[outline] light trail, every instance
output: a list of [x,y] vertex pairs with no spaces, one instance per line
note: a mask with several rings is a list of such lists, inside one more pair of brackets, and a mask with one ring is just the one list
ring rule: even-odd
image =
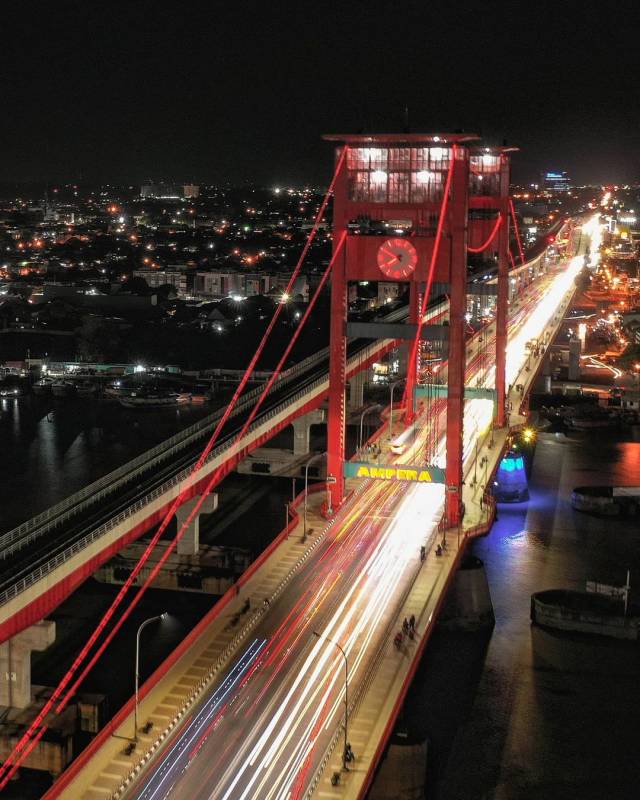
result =
[[[265,644],[239,675],[237,664],[227,674],[238,676],[233,693],[204,715],[200,709],[192,721],[179,733],[167,755],[126,795],[151,800],[188,797],[194,800],[287,800],[301,796],[331,735],[342,722],[344,707],[344,662],[329,639],[340,644],[348,658],[350,686],[357,688],[394,615],[396,606],[419,567],[418,553],[421,545],[433,545],[444,505],[444,486],[439,484],[397,484],[369,481],[354,503],[343,508],[331,533],[310,561],[292,580],[287,594],[271,608],[262,628],[255,630]],[[530,290],[522,306],[511,315],[507,361],[508,375],[512,383],[527,360],[525,342],[539,335],[553,317],[584,261],[578,256],[567,263],[566,268],[543,279]],[[493,418],[493,402],[475,397],[465,402],[464,441],[465,470],[472,465],[476,441],[485,434]],[[487,357],[475,353],[476,341],[468,347],[470,379],[492,388],[496,374]],[[415,436],[394,463],[410,463],[419,456],[432,433],[425,421],[428,415],[424,410],[414,430]],[[438,399],[433,423],[441,432],[446,402]],[[437,435],[436,460],[444,464],[445,436]],[[494,344],[492,323],[485,330],[485,349]]]

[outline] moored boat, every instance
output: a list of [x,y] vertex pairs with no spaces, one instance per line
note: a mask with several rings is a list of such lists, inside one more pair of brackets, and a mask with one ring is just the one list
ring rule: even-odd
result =
[[51,394],[52,390],[53,380],[49,378],[44,378],[34,383],[32,387],[33,391],[37,395],[46,395]]
[[52,385],[52,391],[54,395],[59,397],[68,396],[72,394],[76,391],[76,386],[72,381],[64,380],[60,380],[58,381],[54,381]]
[[76,390],[78,395],[85,397],[89,396],[93,396],[97,393],[98,387],[96,384],[90,381],[83,381],[76,384]]
[[625,613],[620,599],[598,593],[559,589],[552,589],[531,594],[531,609],[530,614],[532,622],[542,626],[568,631],[574,631],[637,641],[640,637],[640,616]]
[[121,405],[127,408],[148,408],[171,407],[185,402],[185,400],[181,400],[179,395],[174,392],[166,392],[147,390],[142,389],[134,391],[127,395],[118,398]]

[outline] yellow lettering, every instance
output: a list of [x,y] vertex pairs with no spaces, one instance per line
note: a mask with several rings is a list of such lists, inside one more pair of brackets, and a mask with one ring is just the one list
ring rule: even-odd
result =
[[418,475],[416,470],[412,469],[406,471],[407,473],[407,479],[410,480],[414,481],[417,479]]
[[386,475],[386,479],[389,480],[394,477],[395,477],[396,473],[396,470],[392,468],[387,468],[385,471]]
[[404,469],[398,469],[397,472],[397,479],[402,481],[407,479],[407,473],[408,471]]
[[357,477],[370,477],[369,470],[366,466],[360,466],[358,469],[357,473]]
[[431,477],[430,473],[426,470],[422,470],[419,476],[418,477],[418,481],[421,482],[431,482]]

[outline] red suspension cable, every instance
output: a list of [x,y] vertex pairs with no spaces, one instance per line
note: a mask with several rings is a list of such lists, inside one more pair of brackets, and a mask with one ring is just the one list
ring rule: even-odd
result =
[[[76,681],[56,708],[58,715],[62,711],[90,670],[118,631],[141,597],[156,576],[193,519],[197,514],[209,493],[225,476],[224,464],[215,471],[194,507],[180,527],[170,545],[164,552],[123,614]],[[255,418],[270,389],[277,379],[306,322],[309,317],[326,282],[337,257],[343,247],[346,237],[346,230],[342,236],[300,322],[275,369],[248,417],[234,440],[232,447],[241,441]]]
[[496,222],[487,240],[484,242],[482,246],[476,248],[469,246],[467,248],[468,252],[473,253],[478,253],[482,252],[489,247],[495,237],[502,222],[502,214],[498,214]]
[[[25,754],[24,749],[35,732],[67,687],[123,600],[125,595],[151,554],[161,536],[180,505],[186,500],[187,488],[174,501],[159,528],[104,616],[48,700],[0,767],[0,791],[5,787],[8,781],[35,745],[36,739]],[[230,402],[190,474],[190,479],[199,471],[210,453],[250,377],[282,310],[283,305],[279,304]],[[344,146],[336,165],[333,176],[304,247],[287,285],[284,293],[290,293],[311,245],[314,240],[339,174],[344,163],[348,147]],[[184,524],[184,529],[202,504],[200,502]],[[203,503],[206,497],[204,493],[201,498]],[[167,548],[166,554],[173,548]]]
[[515,269],[515,263],[513,255],[510,248],[508,252],[511,265],[512,268]]
[[[420,340],[423,321],[427,306],[434,275],[444,224],[457,149],[457,145],[453,144],[452,148],[451,161],[447,175],[440,211],[432,255],[424,293],[422,299],[415,338],[412,347],[409,363],[409,369],[414,369],[413,365],[416,364],[418,347]],[[407,402],[413,402],[412,398],[407,399],[407,384],[403,394],[403,405],[407,409]]]
[[514,226],[515,233],[521,262],[523,264],[525,263],[525,259],[521,241],[519,231],[517,219],[515,214],[515,210],[512,198],[509,198],[509,206]]

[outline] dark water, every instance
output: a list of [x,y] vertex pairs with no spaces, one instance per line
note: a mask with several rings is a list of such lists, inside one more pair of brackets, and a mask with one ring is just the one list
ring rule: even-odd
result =
[[589,578],[621,586],[630,568],[634,599],[640,598],[640,526],[636,520],[601,519],[572,511],[569,500],[574,485],[620,484],[640,485],[640,444],[613,440],[608,433],[581,435],[542,434],[538,440],[531,477],[529,503],[500,506],[498,520],[489,536],[475,543],[472,551],[485,561],[497,621],[493,631],[474,634],[437,633],[428,647],[406,716],[417,719],[431,740],[428,797],[440,800],[606,800],[623,800],[640,797],[635,743],[640,731],[640,645],[578,634],[561,634],[531,626],[529,619],[530,595],[535,591],[558,587],[582,589]]
[[49,398],[30,395],[16,400],[0,399],[0,531],[8,530],[58,502],[69,495],[213,411],[208,406],[145,410],[124,409],[117,401],[92,398]]

